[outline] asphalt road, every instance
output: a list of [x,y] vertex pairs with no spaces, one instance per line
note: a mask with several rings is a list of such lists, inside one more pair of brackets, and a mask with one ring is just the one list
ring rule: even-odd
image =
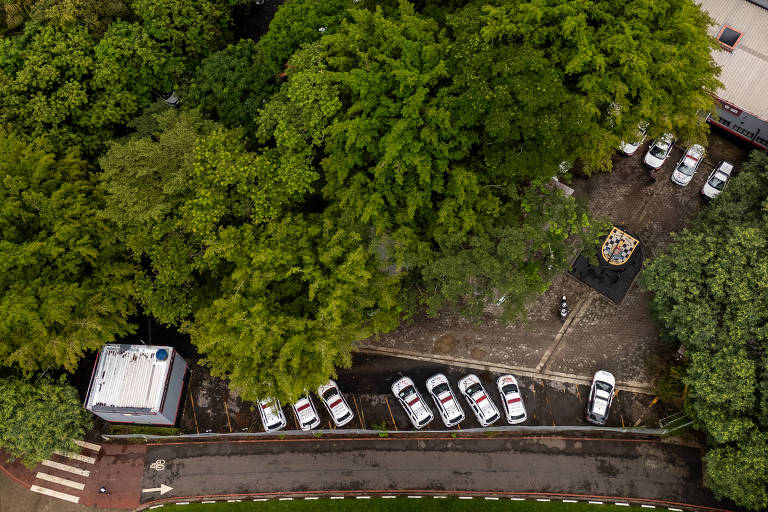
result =
[[[327,438],[219,443],[193,443],[148,446],[142,488],[156,488],[163,484],[174,488],[162,497],[176,498],[285,492],[338,491],[421,491],[548,492],[669,501],[705,506],[721,506],[703,486],[699,449],[653,441],[629,439],[611,440],[570,437],[464,438],[437,439],[367,439],[345,440]],[[165,469],[157,472],[148,465],[158,459],[165,459]],[[158,493],[143,493],[143,503],[159,498]]]

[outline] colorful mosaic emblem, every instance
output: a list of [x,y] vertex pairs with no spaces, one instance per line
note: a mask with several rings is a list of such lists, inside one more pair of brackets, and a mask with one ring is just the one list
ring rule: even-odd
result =
[[635,249],[639,246],[639,241],[624,231],[614,226],[602,246],[602,257],[609,265],[622,265],[628,262]]

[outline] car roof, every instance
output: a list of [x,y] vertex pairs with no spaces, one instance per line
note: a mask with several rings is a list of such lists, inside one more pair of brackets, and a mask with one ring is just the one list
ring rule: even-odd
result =
[[613,387],[615,387],[615,379],[613,375],[609,372],[604,370],[599,370],[594,374],[593,381],[601,381],[605,382],[609,384]]
[[716,168],[716,170],[720,171],[728,175],[732,172],[733,168],[733,164],[730,164],[732,163],[726,161],[722,161]]

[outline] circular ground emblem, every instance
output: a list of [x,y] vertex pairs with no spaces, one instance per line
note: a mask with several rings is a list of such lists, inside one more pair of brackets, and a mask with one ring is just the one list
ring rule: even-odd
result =
[[606,263],[613,265],[623,265],[628,262],[633,253],[639,244],[639,240],[630,235],[621,229],[614,226],[602,246],[601,254]]

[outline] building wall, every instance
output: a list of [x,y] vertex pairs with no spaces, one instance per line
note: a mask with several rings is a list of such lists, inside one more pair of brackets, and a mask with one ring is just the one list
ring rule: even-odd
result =
[[759,148],[768,150],[768,121],[765,121],[722,100],[717,100],[717,112],[719,119],[715,120],[711,118],[707,119],[710,123],[726,130],[741,138],[750,142]]
[[188,366],[175,350],[174,355],[173,365],[169,379],[163,408],[160,415],[156,418],[162,418],[161,423],[170,424],[174,424],[179,410],[184,381]]

